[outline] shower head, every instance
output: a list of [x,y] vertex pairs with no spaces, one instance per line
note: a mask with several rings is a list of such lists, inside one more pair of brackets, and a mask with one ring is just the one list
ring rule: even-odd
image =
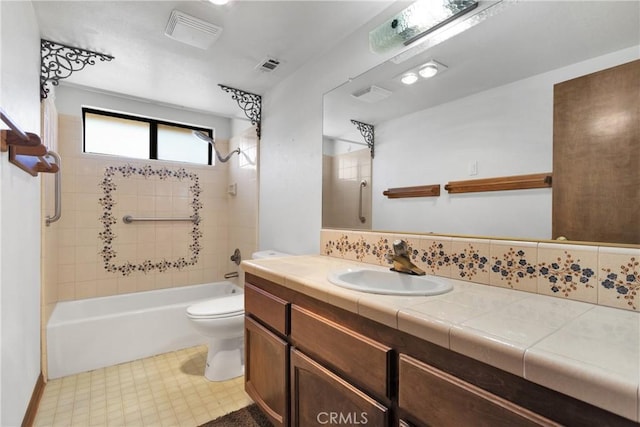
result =
[[221,156],[217,149],[215,145],[215,140],[203,132],[194,130],[192,132],[195,136],[204,141],[209,143],[213,149],[215,153],[218,160],[223,163],[227,162],[231,157],[235,153],[240,154],[241,152],[240,148],[238,148],[229,153],[226,157]]
[[191,132],[193,133],[193,135],[204,141],[209,143],[213,145],[215,145],[215,143],[214,139],[208,136],[208,135],[201,131],[197,131],[195,130]]

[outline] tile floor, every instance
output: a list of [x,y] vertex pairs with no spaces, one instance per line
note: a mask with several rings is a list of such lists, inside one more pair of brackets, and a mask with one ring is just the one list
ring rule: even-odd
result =
[[97,370],[48,381],[38,409],[34,425],[38,427],[51,426],[111,426],[115,427],[166,426],[194,427],[248,405],[252,402],[244,390],[243,377],[221,382],[209,382],[202,376],[208,347],[199,346]]

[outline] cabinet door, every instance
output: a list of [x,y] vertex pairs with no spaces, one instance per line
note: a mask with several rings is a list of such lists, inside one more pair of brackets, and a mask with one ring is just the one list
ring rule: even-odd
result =
[[389,419],[388,409],[369,396],[297,350],[291,349],[291,426],[302,427],[326,425],[347,425],[351,426],[364,425],[370,427],[387,426]]
[[415,359],[401,354],[399,366],[399,390],[398,405],[401,411],[400,415],[409,418],[412,424],[434,426],[514,427],[519,426],[556,426],[559,425],[526,409],[521,407]]
[[245,390],[249,395],[268,416],[275,426],[288,426],[288,344],[249,317],[245,317]]

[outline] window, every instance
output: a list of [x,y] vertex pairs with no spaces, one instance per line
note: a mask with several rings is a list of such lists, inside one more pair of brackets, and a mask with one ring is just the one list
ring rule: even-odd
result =
[[110,112],[87,108],[83,108],[84,138],[84,152],[90,153],[105,154],[142,159],[152,159],[185,162],[208,165],[212,164],[212,149],[208,143],[192,135],[193,130],[200,131],[212,137],[213,133],[212,129],[203,128]]

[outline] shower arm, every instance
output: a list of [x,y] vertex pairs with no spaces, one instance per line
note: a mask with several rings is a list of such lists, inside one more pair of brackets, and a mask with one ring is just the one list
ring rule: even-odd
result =
[[193,131],[193,135],[197,136],[198,138],[207,142],[210,144],[214,151],[218,160],[223,163],[226,163],[231,157],[235,153],[240,154],[241,152],[240,147],[232,151],[225,157],[220,154],[215,145],[215,140],[207,135],[200,131]]

